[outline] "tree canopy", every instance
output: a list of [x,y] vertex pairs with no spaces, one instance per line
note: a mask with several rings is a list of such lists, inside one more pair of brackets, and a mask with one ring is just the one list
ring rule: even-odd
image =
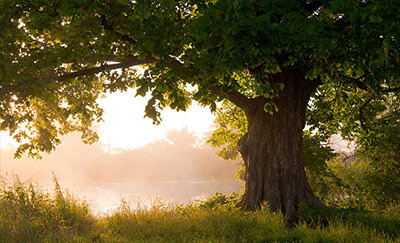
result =
[[[356,126],[370,122],[364,118],[368,106],[381,101],[383,96],[399,90],[399,3],[395,1],[254,1],[161,1],[139,0],[100,1],[78,0],[71,1],[3,0],[0,4],[0,54],[1,90],[0,111],[1,129],[10,131],[18,141],[28,141],[19,148],[17,155],[27,152],[31,155],[36,155],[41,151],[51,151],[58,142],[57,136],[76,130],[82,132],[84,140],[91,143],[96,135],[89,130],[92,122],[101,119],[101,110],[95,102],[100,93],[136,87],[139,95],[152,94],[145,114],[159,123],[159,110],[167,106],[179,110],[185,110],[193,98],[215,109],[215,101],[226,97],[240,107],[245,106],[248,99],[260,96],[270,98],[285,85],[259,81],[253,76],[277,74],[284,69],[301,69],[308,79],[318,79],[324,84],[315,97],[315,110],[310,116],[318,122],[342,114],[342,119],[333,119],[338,123],[349,120]],[[318,112],[323,105],[318,102],[329,99],[347,101],[349,107],[330,107],[331,113]],[[350,112],[356,116],[346,117],[341,108],[360,109]],[[143,75],[131,67],[145,64],[146,70]],[[265,109],[274,113],[275,107],[266,101]],[[364,102],[362,107],[351,106],[358,102]],[[196,87],[195,91],[187,91],[187,86]]]

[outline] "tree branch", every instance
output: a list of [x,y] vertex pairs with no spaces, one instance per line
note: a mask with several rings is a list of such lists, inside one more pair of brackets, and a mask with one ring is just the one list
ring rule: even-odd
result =
[[370,89],[367,85],[360,81],[360,79],[350,77],[342,75],[340,75],[340,76],[348,81],[348,82],[353,83],[359,88],[366,91],[370,91]]
[[77,77],[96,74],[104,71],[117,69],[121,68],[125,68],[133,66],[147,64],[152,63],[156,61],[154,58],[147,58],[143,60],[137,59],[139,58],[135,56],[131,56],[120,62],[115,64],[108,64],[97,67],[84,69],[75,72],[62,75],[57,77],[56,79],[60,81],[64,81],[68,79],[72,79]]
[[[348,76],[340,75],[341,77],[345,79],[349,82],[353,83],[359,88],[366,91],[372,91],[366,84],[360,81],[361,78],[365,78],[365,75],[362,77],[358,79],[349,77]],[[386,93],[396,92],[400,91],[400,87],[397,87],[393,88],[383,89],[379,91],[375,91],[373,92],[379,93],[383,93],[388,94]]]
[[396,92],[400,91],[400,87],[395,87],[397,88],[391,88],[382,90],[383,93],[387,93]]
[[359,109],[359,115],[360,125],[363,130],[367,130],[366,129],[364,125],[364,120],[363,111],[366,106],[371,102],[373,98],[371,97],[361,105]]
[[[235,90],[233,90],[227,93],[228,99],[230,101],[237,106],[243,109],[243,110],[247,110],[249,105],[250,99],[245,96],[237,91]],[[218,96],[220,96],[222,95],[222,91],[221,86],[213,86],[208,89],[212,92],[212,93]]]

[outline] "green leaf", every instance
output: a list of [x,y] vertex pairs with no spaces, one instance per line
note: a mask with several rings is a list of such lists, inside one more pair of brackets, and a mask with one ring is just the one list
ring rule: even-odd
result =
[[356,76],[358,77],[362,77],[364,75],[364,71],[361,66],[359,66],[356,71]]
[[284,89],[284,84],[282,83],[277,83],[273,84],[273,89],[276,91],[280,91]]
[[127,5],[131,3],[131,1],[129,0],[117,0],[120,4],[125,5]]
[[142,14],[142,15],[144,19],[148,19],[151,15],[151,13],[149,9],[145,8],[144,7]]
[[370,18],[371,22],[376,23],[380,23],[384,20],[383,19],[380,15],[376,15],[374,14],[370,16]]
[[270,114],[271,115],[275,114],[274,113],[274,107],[271,103],[267,102],[264,106],[264,111]]

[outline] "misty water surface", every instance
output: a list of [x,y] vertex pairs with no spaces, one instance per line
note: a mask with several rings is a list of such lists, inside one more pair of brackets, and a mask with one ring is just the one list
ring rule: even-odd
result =
[[86,200],[90,205],[93,212],[102,214],[112,212],[120,205],[122,200],[128,202],[133,208],[138,207],[147,208],[153,204],[160,201],[169,205],[186,204],[201,199],[205,199],[215,194],[215,192],[220,192],[224,194],[229,194],[233,192],[239,192],[242,186],[242,182],[235,180],[213,180],[209,181],[173,181],[143,182],[119,183],[103,183],[88,185],[86,187],[76,190],[77,194]]
[[57,149],[49,155],[44,155],[43,160],[34,160],[26,158],[16,160],[12,158],[13,150],[0,150],[1,175],[8,173],[16,174],[23,180],[30,178],[47,189],[53,189],[53,171],[56,176],[62,188],[67,189],[78,197],[87,201],[95,212],[106,212],[117,207],[122,198],[131,203],[146,206],[160,197],[165,202],[174,204],[181,203],[187,203],[193,200],[204,198],[214,195],[217,191],[226,194],[239,191],[242,186],[242,182],[235,180],[235,173],[239,167],[238,162],[225,161],[215,155],[215,150],[203,143],[199,143],[193,135],[185,130],[171,132],[168,136],[168,141],[158,141],[139,149],[122,151],[114,154],[107,153],[98,145],[86,145],[82,143],[78,135],[71,135],[63,138],[63,142]]

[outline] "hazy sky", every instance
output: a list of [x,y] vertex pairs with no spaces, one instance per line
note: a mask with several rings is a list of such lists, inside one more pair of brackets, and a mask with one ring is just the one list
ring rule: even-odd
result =
[[170,109],[166,109],[161,113],[162,121],[160,125],[153,125],[152,120],[148,118],[144,118],[144,109],[149,97],[135,97],[135,92],[132,90],[124,93],[114,93],[99,101],[105,112],[103,117],[104,121],[99,127],[100,143],[107,146],[109,145],[113,148],[121,148],[128,149],[141,147],[153,141],[165,138],[168,131],[173,130],[179,130],[186,127],[188,130],[194,132],[197,137],[203,138],[206,132],[210,131],[214,118],[209,109],[209,108],[199,106],[195,101],[186,112],[177,112]]

